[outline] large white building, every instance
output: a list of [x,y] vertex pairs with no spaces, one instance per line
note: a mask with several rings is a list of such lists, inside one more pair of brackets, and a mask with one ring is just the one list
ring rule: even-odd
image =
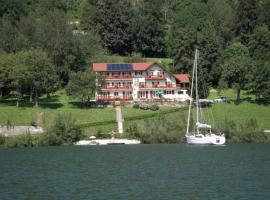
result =
[[181,101],[189,98],[187,90],[189,82],[189,74],[173,74],[165,70],[160,64],[156,63],[97,63],[93,63],[93,71],[97,73],[97,77],[104,80],[98,82],[102,83],[100,92],[97,94],[96,99],[107,101],[118,100],[136,100],[159,99],[161,98]]

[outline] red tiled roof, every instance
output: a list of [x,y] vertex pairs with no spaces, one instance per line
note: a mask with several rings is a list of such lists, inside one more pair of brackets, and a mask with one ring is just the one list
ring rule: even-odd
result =
[[155,64],[151,62],[147,62],[145,63],[133,63],[132,62],[134,71],[142,71],[148,69],[151,65]]
[[177,80],[178,79],[180,82],[185,83],[189,83],[189,79],[190,75],[188,74],[173,74]]
[[98,72],[106,71],[107,69],[107,63],[93,63],[93,71]]
[[[145,62],[147,63],[129,63],[133,65],[133,71],[143,71],[147,69],[152,65],[155,63]],[[98,72],[108,71],[107,70],[107,64],[110,64],[108,63],[93,63],[93,71]],[[120,63],[123,64],[127,64],[125,63]],[[116,64],[115,62],[114,64]]]

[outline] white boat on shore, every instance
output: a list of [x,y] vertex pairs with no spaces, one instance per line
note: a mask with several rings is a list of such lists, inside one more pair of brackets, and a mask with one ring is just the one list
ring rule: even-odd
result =
[[[204,123],[201,123],[202,109],[199,108],[200,102],[199,104],[198,85],[198,75],[197,65],[198,55],[198,51],[196,48],[192,76],[191,91],[191,95],[189,107],[188,116],[186,135],[186,139],[188,144],[207,144],[220,145],[225,144],[226,140],[224,134],[220,134],[218,135],[213,133],[212,130],[212,126],[208,124]],[[195,83],[195,98],[196,110],[195,114],[196,120],[195,118],[196,123],[193,131],[190,131],[191,111],[192,104],[193,98],[193,91],[194,81]]]

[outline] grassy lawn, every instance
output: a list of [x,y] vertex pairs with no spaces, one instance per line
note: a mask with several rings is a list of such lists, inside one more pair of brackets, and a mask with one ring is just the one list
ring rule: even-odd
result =
[[226,119],[235,121],[236,124],[244,123],[247,119],[251,119],[252,118],[256,119],[259,124],[265,129],[270,129],[270,105],[264,106],[266,105],[260,105],[253,103],[243,102],[238,105],[225,103],[218,103],[214,104],[212,109],[213,115],[215,118],[216,123],[224,121]]
[[[21,103],[21,107],[18,108],[14,105],[16,104],[15,99],[11,98],[0,104],[0,125],[5,125],[9,119],[12,125],[29,125],[33,121],[37,121],[39,113],[43,113],[45,123],[48,125],[53,121],[56,114],[70,114],[76,119],[78,124],[94,123],[110,121],[115,121],[115,109],[111,107],[112,108],[93,108],[89,109],[81,108],[80,102],[71,101],[66,95],[61,92],[58,92],[50,98],[42,97],[40,99],[39,107],[37,108],[32,104],[27,101]],[[123,118],[146,116],[161,113],[172,110],[175,108],[167,107],[163,107],[158,110],[159,111],[142,110],[130,108],[122,108]]]
[[[242,124],[247,121],[247,120],[252,118],[256,119],[263,129],[270,129],[270,105],[260,105],[253,103],[244,102],[237,105],[233,103],[215,103],[212,107],[203,109],[203,114],[205,117],[207,122],[212,124],[213,125],[222,124],[226,119],[228,120],[232,120],[237,124]],[[178,118],[184,114],[184,116],[187,116],[187,110],[183,110],[176,112],[167,114],[168,116],[171,115],[175,116],[175,118]]]
[[[221,90],[219,93],[219,91],[215,89],[212,89],[211,88],[210,93],[208,98],[210,99],[221,98],[219,97],[223,96],[227,97],[231,99],[236,99],[236,91],[232,89]],[[246,91],[241,91],[241,96],[240,94],[241,99],[252,98],[254,98],[254,96],[249,94],[248,95]]]
[[[61,90],[50,98],[42,97],[40,99],[40,107],[36,108],[26,100],[22,104],[19,108],[15,107],[15,99],[10,98],[0,104],[0,125],[5,125],[9,119],[12,125],[29,125],[33,121],[37,121],[38,113],[43,113],[44,117],[45,125],[51,124],[56,114],[71,114],[76,119],[78,124],[83,126],[88,136],[98,132],[107,133],[117,129],[115,121],[115,112],[114,108],[95,108],[89,109],[81,108],[80,103],[70,100]],[[270,105],[260,105],[253,103],[243,102],[238,105],[225,103],[217,103],[212,106],[208,113],[208,117],[213,125],[222,123],[226,119],[235,121],[235,123],[240,124],[251,118],[255,118],[264,129],[270,129],[270,125],[269,121],[270,117]],[[122,107],[123,116],[125,120],[124,124],[124,128],[127,128],[132,123],[148,118],[154,117],[160,114],[168,116],[173,116],[176,120],[183,120],[183,116],[187,116],[187,110],[180,110],[175,112],[175,107],[161,107],[158,111],[142,110]],[[219,95],[231,97],[232,99],[234,96],[234,90],[227,90]],[[219,94],[213,90],[210,95],[211,98],[217,98]],[[243,93],[242,97],[246,98],[250,96]]]

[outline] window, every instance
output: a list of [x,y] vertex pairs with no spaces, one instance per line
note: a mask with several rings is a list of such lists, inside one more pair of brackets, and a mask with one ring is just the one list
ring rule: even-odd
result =
[[118,97],[118,92],[114,92],[114,96],[117,97]]
[[183,94],[183,91],[178,91],[178,94]]

